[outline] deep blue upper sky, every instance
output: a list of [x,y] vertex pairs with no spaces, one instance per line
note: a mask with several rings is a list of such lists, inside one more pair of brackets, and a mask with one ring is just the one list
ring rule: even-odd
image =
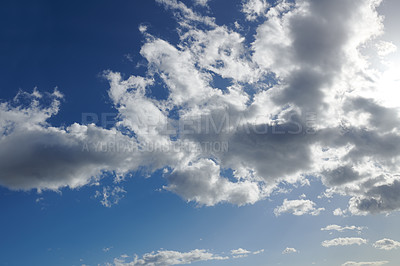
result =
[[[176,23],[171,14],[154,1],[145,0],[89,1],[18,1],[2,1],[0,11],[0,69],[2,85],[0,89],[0,98],[4,100],[13,98],[19,90],[30,91],[35,87],[42,91],[52,91],[56,86],[66,96],[59,117],[53,118],[52,122],[69,124],[75,122],[80,122],[82,112],[113,112],[107,95],[108,83],[101,75],[106,69],[120,72],[127,76],[133,73],[143,75],[146,69],[144,59],[140,56],[139,52],[144,40],[138,29],[140,24],[149,25],[149,32],[174,44],[179,40],[176,30]],[[217,23],[233,23],[235,15],[240,16],[237,7],[240,2],[224,1],[216,1],[211,4],[218,16]]]
[[0,95],[3,100],[13,98],[19,89],[30,91],[35,87],[42,91],[52,91],[56,86],[66,96],[60,115],[64,123],[81,122],[81,112],[91,112],[98,113],[111,111],[107,93],[108,83],[100,76],[104,71],[110,69],[123,72],[127,75],[134,72],[143,74],[143,69],[136,68],[136,64],[142,61],[138,52],[142,44],[142,37],[137,27],[142,23],[147,23],[156,28],[161,28],[160,34],[174,38],[174,21],[162,8],[153,1],[141,0],[129,1],[125,0],[111,1],[2,1],[0,12],[0,54],[0,69],[2,80]]

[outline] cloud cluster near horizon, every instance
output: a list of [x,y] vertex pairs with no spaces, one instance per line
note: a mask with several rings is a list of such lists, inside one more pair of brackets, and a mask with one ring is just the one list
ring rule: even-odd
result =
[[[106,71],[104,75],[110,82],[109,96],[118,114],[118,122],[110,129],[91,124],[75,124],[65,127],[54,127],[46,121],[57,114],[62,96],[57,90],[53,94],[44,95],[35,90],[32,94],[22,93],[11,102],[0,103],[0,185],[16,190],[75,188],[99,182],[104,172],[112,173],[118,181],[132,172],[142,168],[151,173],[161,168],[168,183],[164,188],[200,205],[212,206],[224,202],[240,205],[252,204],[269,196],[283,183],[300,186],[309,184],[308,176],[320,178],[330,194],[350,196],[348,210],[352,215],[394,211],[400,209],[400,178],[399,174],[400,148],[399,115],[398,110],[386,95],[392,88],[383,86],[386,72],[371,65],[364,51],[371,47],[378,47],[374,54],[381,59],[395,51],[392,45],[378,39],[384,31],[383,19],[376,11],[380,0],[335,1],[319,0],[278,1],[273,6],[262,0],[244,1],[242,7],[243,19],[257,23],[253,38],[248,40],[237,25],[217,25],[214,18],[200,14],[180,1],[172,0],[156,0],[165,8],[172,11],[178,22],[179,43],[172,43],[152,35],[146,27],[139,27],[146,41],[139,52],[147,62],[147,75],[124,78],[118,72]],[[275,211],[276,216],[285,213],[317,215],[324,208],[316,208],[314,201],[301,199],[283,202]],[[163,98],[151,93],[157,77],[168,90],[168,95]],[[228,149],[204,149],[204,143],[227,145]],[[200,6],[206,6],[208,1],[195,1]],[[99,153],[98,144],[108,147]],[[223,80],[224,85],[218,85],[217,80]]]
[[225,260],[229,257],[222,257],[209,252],[205,250],[196,249],[188,252],[182,252],[166,250],[162,250],[155,252],[148,253],[144,254],[142,258],[134,257],[133,261],[129,262],[125,262],[128,256],[124,256],[121,258],[117,258],[113,261],[115,266],[133,266],[146,265],[150,266],[165,265],[192,264],[191,263],[200,261],[219,260]]
[[186,252],[182,252],[169,250],[163,250],[155,251],[148,253],[144,254],[140,259],[138,255],[134,255],[133,260],[127,263],[128,255],[123,255],[119,258],[115,258],[113,264],[109,265],[122,266],[137,266],[142,265],[153,266],[162,265],[164,266],[169,265],[173,265],[190,264],[196,262],[204,261],[238,259],[246,257],[250,255],[257,255],[264,252],[264,249],[252,252],[243,248],[239,248],[235,250],[231,250],[231,256],[224,256],[215,254],[209,251],[202,249],[197,249]]
[[344,266],[379,266],[384,265],[390,263],[387,261],[382,261],[366,262],[360,262],[348,261],[341,265]]
[[330,240],[326,240],[322,242],[322,246],[325,247],[339,246],[358,245],[366,244],[368,241],[365,239],[357,237],[345,237],[343,238],[335,238]]

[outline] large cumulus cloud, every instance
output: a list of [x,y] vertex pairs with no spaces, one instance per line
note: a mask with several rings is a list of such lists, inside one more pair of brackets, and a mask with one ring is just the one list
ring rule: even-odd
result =
[[[277,1],[273,6],[264,1],[245,1],[242,7],[243,15],[242,22],[249,20],[256,26],[254,36],[245,36],[239,20],[234,26],[217,25],[215,18],[201,15],[178,0],[158,0],[161,6],[173,11],[178,23],[179,43],[170,43],[154,36],[144,27],[140,27],[145,42],[140,53],[148,62],[147,75],[123,79],[121,74],[111,71],[104,72],[110,83],[109,95],[118,113],[118,122],[110,129],[89,125],[74,124],[65,128],[53,127],[46,122],[59,108],[56,94],[50,107],[38,106],[38,92],[33,92],[31,106],[17,107],[5,103],[0,106],[1,145],[0,184],[13,189],[58,189],[65,186],[79,187],[99,178],[104,170],[123,175],[144,166],[151,171],[164,168],[164,176],[168,182],[166,189],[179,195],[186,200],[210,206],[224,201],[239,205],[250,204],[267,197],[282,183],[308,185],[307,175],[318,177],[331,193],[350,196],[349,211],[355,214],[391,211],[400,209],[398,172],[400,144],[398,108],[388,106],[378,97],[382,89],[380,81],[384,75],[370,64],[363,48],[373,44],[383,44],[378,38],[384,31],[383,18],[375,11],[381,2],[377,0],[336,1],[319,0]],[[128,152],[112,149],[97,153],[91,149],[81,150],[85,143],[106,142],[114,141],[133,148]],[[160,78],[169,92],[164,99],[159,99],[151,93],[155,78]],[[382,59],[382,52],[376,55]]]

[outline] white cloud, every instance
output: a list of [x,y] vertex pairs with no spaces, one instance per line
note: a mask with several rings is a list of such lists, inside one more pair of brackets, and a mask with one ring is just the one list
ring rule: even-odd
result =
[[[396,192],[400,183],[398,175],[400,156],[400,136],[398,132],[398,109],[386,107],[365,92],[379,93],[379,88],[375,80],[380,78],[380,71],[371,67],[361,47],[375,42],[382,49],[391,45],[374,40],[383,33],[383,18],[375,11],[380,2],[375,0],[337,1],[319,1],[309,0],[293,2],[281,1],[271,7],[265,0],[243,1],[243,10],[249,19],[265,16],[258,26],[252,43],[230,27],[217,25],[214,18],[197,13],[181,2],[174,0],[157,0],[165,7],[173,11],[178,22],[179,44],[173,44],[145,33],[145,42],[140,53],[148,62],[147,78],[134,76],[122,81],[121,74],[109,72],[110,96],[120,115],[119,125],[134,132],[132,140],[145,147],[152,143],[166,147],[166,151],[153,152],[151,163],[144,158],[133,158],[137,162],[154,169],[167,166],[173,170],[165,175],[169,183],[165,188],[181,196],[186,200],[209,206],[224,202],[241,205],[254,203],[267,197],[277,188],[280,182],[308,184],[306,175],[320,176],[332,195],[336,193],[352,197],[347,211],[353,214],[361,214],[392,211],[400,208],[400,198]],[[287,212],[297,215],[309,214],[318,215],[324,208],[315,209],[315,202],[306,200],[286,201],[274,210],[276,215]],[[167,99],[157,100],[148,96],[155,76],[159,76],[168,90]],[[166,128],[179,124],[183,119],[191,123],[184,128],[193,129],[193,134],[168,134]],[[231,123],[223,128],[225,132],[206,132],[209,120],[221,126],[227,116]],[[204,143],[229,143],[228,151],[200,149]],[[221,175],[221,169],[233,169],[233,178]],[[135,167],[123,168],[115,162],[104,169],[118,168],[134,171]],[[190,146],[190,150],[172,150],[176,146]],[[217,84],[216,80],[223,78],[226,85]],[[335,214],[343,215],[346,211],[335,210]]]
[[226,178],[220,177],[220,168],[213,160],[203,159],[188,165],[183,165],[180,167],[175,169],[168,178],[169,185],[164,188],[180,195],[189,201],[194,201],[208,206],[212,206],[219,202],[228,202],[240,205],[250,203],[254,203],[264,197],[263,192],[255,183],[248,181],[231,182]]
[[251,253],[251,252],[245,249],[239,248],[235,250],[231,250],[231,254],[234,255],[238,255],[247,254]]
[[[81,125],[76,123],[66,127],[53,127],[47,123],[47,120],[58,112],[59,100],[59,92],[55,91],[52,95],[44,96],[40,98],[33,94],[28,99],[24,99],[28,105],[24,107],[18,106],[14,107],[9,103],[1,103],[0,108],[0,130],[1,134],[0,139],[0,170],[0,184],[14,190],[47,189],[57,190],[64,187],[76,188],[98,180],[104,171],[114,171],[118,174],[124,173],[142,164],[142,158],[136,153],[137,164],[130,162],[123,152],[116,152],[115,145],[107,152],[99,151],[100,147],[106,149],[113,144],[119,143],[123,146],[135,148],[136,143],[115,130],[108,130],[91,125]],[[52,100],[48,108],[40,102],[48,100]]]
[[358,262],[348,261],[341,265],[344,266],[377,266],[384,265],[390,263],[387,261],[383,261],[367,262]]
[[[147,72],[143,77],[133,76],[123,79],[120,73],[109,71],[104,74],[110,82],[109,96],[118,113],[116,126],[108,129],[93,125],[74,124],[63,127],[54,127],[48,123],[49,118],[57,114],[62,95],[57,91],[47,96],[35,91],[31,94],[21,93],[13,102],[0,104],[0,185],[16,190],[76,188],[84,185],[97,183],[105,173],[115,173],[119,178],[144,166],[150,172],[167,167],[172,170],[163,175],[169,183],[164,188],[181,196],[186,200],[209,206],[224,202],[240,205],[252,204],[269,196],[282,183],[308,185],[307,176],[319,176],[331,194],[351,196],[348,210],[335,209],[334,214],[366,214],[400,210],[399,179],[400,155],[399,110],[386,105],[378,97],[384,79],[397,79],[396,70],[388,77],[372,67],[364,48],[368,45],[381,55],[395,51],[392,45],[377,38],[384,32],[383,17],[376,11],[380,1],[375,0],[299,1],[279,1],[271,6],[264,0],[244,1],[242,7],[248,19],[267,17],[251,23],[257,24],[254,37],[239,33],[228,25],[217,25],[214,18],[195,12],[183,3],[175,0],[156,0],[166,8],[172,11],[178,22],[179,43],[172,43],[153,36],[142,26],[144,42],[140,53],[147,62]],[[314,202],[303,199],[286,201],[274,210],[276,215],[287,212],[297,215],[309,214],[318,215],[324,208],[316,208]],[[167,91],[164,98],[158,99],[152,93],[156,78],[160,78]],[[227,116],[231,124],[222,127],[222,132],[211,131],[208,122],[213,121],[218,128]],[[227,143],[228,150],[204,149],[204,144]],[[233,176],[222,175],[224,169],[232,169]],[[132,147],[129,152],[115,151],[121,147]],[[47,97],[51,99],[50,105],[40,104]],[[25,98],[29,99],[29,105],[22,103]],[[179,131],[171,134],[170,128]],[[188,122],[183,128],[182,121]]]
[[300,252],[298,251],[294,248],[287,247],[286,249],[282,251],[282,254],[286,254],[296,253]]
[[366,227],[351,226],[342,226],[331,224],[333,225],[329,225],[323,228],[320,229],[323,231],[334,231],[343,232],[347,230],[350,230],[361,231]]
[[209,0],[194,0],[194,3],[197,5],[203,6],[207,6]]
[[103,247],[103,252],[108,252],[114,247],[105,247],[104,249]]
[[400,242],[390,239],[385,238],[380,240],[379,240],[374,243],[373,246],[376,248],[385,250],[389,250],[398,249],[400,246]]
[[237,82],[247,82],[251,83],[259,79],[261,70],[257,68],[255,64],[252,62],[244,43],[246,39],[238,33],[228,29],[229,28],[220,26],[208,31],[204,31],[197,29],[192,29],[183,36],[191,43],[189,48],[196,61],[202,68],[222,77],[225,78],[231,79]]
[[[177,12],[174,14],[179,18],[181,19],[180,22],[182,26],[189,26],[191,22],[203,23],[210,26],[215,26],[215,22],[214,21],[215,19],[205,16],[203,16],[195,12],[180,1],[174,0],[156,0],[156,3],[157,2],[164,5],[166,9],[171,9]],[[199,4],[200,3],[206,2],[203,0],[198,0]]]
[[269,6],[269,3],[265,0],[245,0],[242,7],[242,12],[246,15],[246,19],[252,21],[265,14]]
[[207,83],[210,78],[208,74],[199,72],[196,70],[193,58],[189,51],[180,51],[166,41],[159,39],[155,39],[147,42],[141,49],[141,55],[147,59],[152,70],[157,72],[161,77],[169,89],[171,99],[175,105],[181,105],[185,102],[200,102],[212,92]]
[[232,258],[236,259],[239,258],[243,258],[247,257],[252,254],[255,255],[260,254],[264,252],[264,249],[259,250],[252,252],[242,248],[239,248],[235,250],[231,250]]
[[233,259],[244,258],[248,257],[248,254],[241,254],[239,255],[233,255],[232,257]]
[[227,257],[222,257],[211,253],[205,250],[200,249],[196,249],[188,252],[182,252],[166,250],[162,250],[155,252],[147,253],[142,256],[142,258],[134,257],[133,261],[127,263],[125,258],[114,259],[114,264],[117,266],[140,266],[138,265],[152,266],[163,265],[161,266],[173,265],[190,264],[194,262],[202,261],[219,260],[224,260],[229,258]]
[[[242,248],[238,248],[230,251],[232,257],[226,256],[221,256],[210,252],[203,249],[198,249],[192,250],[188,252],[182,252],[167,250],[162,250],[150,252],[145,254],[140,258],[136,255],[129,261],[129,256],[125,254],[119,257],[114,259],[114,266],[135,266],[144,265],[148,266],[167,265],[174,265],[189,264],[201,261],[222,260],[244,258],[248,257],[250,255],[255,255],[263,253],[265,249],[258,250],[253,252]],[[112,247],[103,249],[103,251],[108,252]]]
[[319,213],[325,209],[323,208],[315,208],[315,203],[309,200],[290,200],[284,199],[283,204],[279,206],[274,209],[274,213],[277,217],[283,213],[290,213],[294,215],[301,216],[301,215],[310,214],[315,216],[321,214]]
[[367,242],[367,240],[362,238],[354,237],[347,237],[343,238],[337,238],[329,240],[326,240],[322,242],[322,246],[326,247],[339,246],[357,245],[366,244]]
[[376,44],[376,48],[378,49],[378,55],[382,57],[386,56],[397,51],[397,46],[390,42],[381,41]]
[[126,193],[126,192],[123,187],[118,186],[114,186],[112,189],[110,186],[105,186],[107,187],[103,187],[103,191],[96,191],[95,198],[101,198],[100,203],[104,206],[109,208],[114,205],[118,204],[120,200],[124,197],[124,193]]
[[253,254],[255,255],[260,254],[264,252],[264,249],[262,249],[260,250],[254,251]]
[[333,215],[338,216],[345,216],[347,212],[347,210],[343,210],[340,208],[338,208],[333,211]]

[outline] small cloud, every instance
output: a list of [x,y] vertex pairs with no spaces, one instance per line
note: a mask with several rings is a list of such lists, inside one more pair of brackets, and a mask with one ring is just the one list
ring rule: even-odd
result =
[[388,261],[384,261],[368,262],[358,262],[348,261],[341,265],[344,266],[378,266],[383,265],[389,263]]
[[267,10],[269,6],[269,3],[265,0],[249,0],[244,3],[242,8],[242,12],[246,15],[246,19],[250,21],[256,20],[259,17],[265,15]]
[[378,249],[387,250],[391,250],[396,249],[400,247],[400,242],[390,239],[385,238],[380,240],[379,240],[374,243],[373,246]]
[[45,199],[42,197],[40,197],[36,199],[35,202],[38,203],[39,203]]
[[126,192],[123,187],[117,186],[116,186],[112,188],[109,186],[105,186],[107,187],[103,187],[103,191],[96,191],[95,196],[95,198],[101,198],[100,203],[105,207],[109,208],[114,205],[118,204],[121,199],[124,198]]
[[345,217],[347,212],[347,210],[343,210],[340,208],[338,208],[333,211],[333,215],[337,216],[341,216]]
[[324,198],[329,199],[333,198],[333,193],[335,192],[331,189],[328,189],[322,193],[316,198],[320,199]]
[[315,208],[316,203],[312,202],[314,201],[301,199],[302,200],[290,200],[284,199],[283,204],[279,206],[274,209],[274,213],[277,217],[283,213],[290,213],[297,216],[308,214],[315,216],[320,214],[321,211],[326,210],[323,208]]
[[333,224],[331,225],[329,225],[323,228],[321,228],[321,231],[335,231],[342,232],[348,230],[355,230],[360,232],[361,231],[367,227],[352,226],[341,226]]
[[235,28],[239,30],[240,28],[241,30],[241,25],[236,21],[234,23]]
[[235,250],[231,250],[231,254],[234,255],[238,255],[247,254],[251,253],[251,252],[245,249],[239,248]]
[[206,7],[208,3],[209,0],[194,0],[195,5],[197,5]]
[[357,245],[366,244],[367,242],[367,240],[362,238],[354,237],[347,237],[343,238],[337,238],[330,240],[326,240],[322,242],[322,246],[325,247],[340,246]]
[[142,24],[138,26],[140,27],[138,28],[141,33],[145,33],[146,32],[148,27],[146,25]]
[[134,61],[133,56],[129,53],[128,53],[124,55],[124,58],[130,62],[133,62]]
[[107,247],[103,248],[103,252],[108,252],[114,247],[110,246],[112,247]]
[[282,254],[286,254],[297,253],[299,252],[294,248],[287,247],[286,249],[282,251]]
[[255,255],[265,252],[264,251],[264,249],[259,250],[252,253]]
[[376,46],[378,53],[379,56],[382,57],[386,56],[397,51],[397,46],[391,42],[381,41],[377,43]]
[[265,251],[263,249],[256,251],[252,252],[248,250],[241,248],[239,248],[235,250],[231,250],[232,258],[236,259],[237,258],[243,258],[247,257],[252,254],[255,255],[259,254]]

